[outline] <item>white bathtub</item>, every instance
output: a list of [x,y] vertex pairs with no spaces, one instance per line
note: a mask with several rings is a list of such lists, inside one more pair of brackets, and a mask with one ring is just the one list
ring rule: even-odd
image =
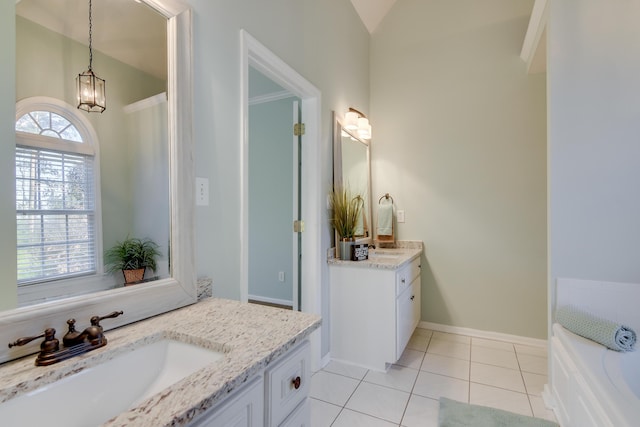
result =
[[640,352],[621,353],[610,350],[599,344],[576,335],[554,323],[550,349],[551,369],[551,402],[560,424],[564,427],[640,427]]

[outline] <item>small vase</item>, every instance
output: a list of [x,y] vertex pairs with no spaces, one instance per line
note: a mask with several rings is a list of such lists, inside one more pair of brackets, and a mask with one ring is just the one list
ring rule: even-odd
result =
[[340,260],[351,260],[351,249],[354,243],[354,240],[350,238],[346,238],[348,239],[341,239],[339,242],[339,256]]

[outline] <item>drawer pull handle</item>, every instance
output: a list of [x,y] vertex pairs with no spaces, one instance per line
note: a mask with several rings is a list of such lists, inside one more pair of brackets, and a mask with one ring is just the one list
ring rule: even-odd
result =
[[292,383],[294,387],[296,390],[300,388],[301,382],[301,378],[302,377],[298,376],[296,378],[292,380]]
[[402,278],[401,281],[403,284],[406,283],[406,279],[404,278]]

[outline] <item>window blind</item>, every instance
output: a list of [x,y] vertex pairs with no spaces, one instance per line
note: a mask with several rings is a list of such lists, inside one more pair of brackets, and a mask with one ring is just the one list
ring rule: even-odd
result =
[[96,273],[95,222],[95,206],[93,156],[18,145],[16,149],[16,208],[17,230],[17,261],[18,284],[24,285],[80,275]]

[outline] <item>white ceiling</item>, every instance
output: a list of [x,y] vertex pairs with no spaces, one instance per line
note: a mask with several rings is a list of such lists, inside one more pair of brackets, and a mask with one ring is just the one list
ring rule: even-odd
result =
[[[93,48],[109,56],[161,79],[167,79],[166,19],[149,7],[134,0],[92,1],[93,41]],[[19,0],[16,5],[16,14],[88,46],[88,0]],[[99,76],[99,64],[94,63],[96,71]]]
[[351,0],[351,2],[355,8],[370,34],[374,32],[374,31],[386,15],[397,0]]

